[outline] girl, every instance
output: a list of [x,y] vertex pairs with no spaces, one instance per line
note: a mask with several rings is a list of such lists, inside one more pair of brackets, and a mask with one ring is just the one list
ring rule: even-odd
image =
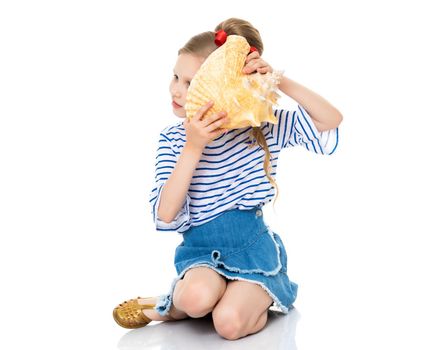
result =
[[263,47],[259,32],[249,22],[232,17],[219,24],[213,32],[205,32],[193,37],[179,50],[170,89],[174,114],[185,120],[162,129],[159,139],[156,168],[156,184],[150,195],[153,218],[158,231],[175,230],[182,234],[183,240],[176,248],[174,262],[178,275],[172,283],[169,293],[160,297],[140,298],[125,301],[114,309],[113,316],[118,324],[127,328],[138,328],[146,325],[152,320],[160,321],[202,317],[211,313],[215,329],[222,337],[232,340],[257,332],[266,325],[269,307],[276,306],[284,315],[291,309],[297,293],[297,284],[289,280],[287,273],[287,255],[281,239],[264,221],[262,207],[271,201],[274,193],[276,169],[279,153],[284,148],[301,145],[316,153],[331,154],[335,151],[338,139],[338,126],[343,118],[340,112],[320,96],[303,86],[283,76],[278,88],[298,103],[297,110],[274,110],[278,124],[264,122],[261,126],[227,130],[221,127],[227,120],[226,112],[217,113],[208,118],[202,118],[215,101],[204,105],[190,121],[186,118],[184,107],[190,81],[208,55],[217,48],[215,33],[242,35],[255,50],[248,54],[243,70],[245,74],[273,72],[271,66],[261,58]]

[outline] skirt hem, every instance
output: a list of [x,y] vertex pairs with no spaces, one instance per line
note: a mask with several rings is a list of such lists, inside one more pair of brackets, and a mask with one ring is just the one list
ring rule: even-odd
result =
[[258,281],[253,280],[235,276],[230,276],[226,274],[218,269],[214,265],[207,263],[200,263],[198,264],[194,264],[189,266],[180,273],[173,281],[170,290],[168,294],[161,295],[158,299],[156,304],[155,309],[161,316],[165,316],[169,313],[172,303],[173,299],[173,295],[176,284],[184,275],[189,269],[196,267],[206,267],[210,268],[214,270],[221,275],[231,280],[238,280],[245,281],[257,284],[263,288],[273,300],[273,305],[278,307],[281,313],[286,314],[293,308],[293,301],[288,308],[281,303],[277,296],[263,283]]
[[[277,263],[276,267],[269,271],[264,270],[259,268],[253,269],[246,269],[235,267],[230,266],[221,261],[220,260],[221,256],[221,252],[218,250],[213,250],[211,254],[211,259],[215,264],[215,266],[221,265],[226,269],[232,272],[251,274],[252,273],[259,273],[265,276],[272,276],[277,274],[281,269],[283,267],[281,263],[279,243],[275,240],[274,236],[274,232],[271,230],[269,226],[266,226],[266,232],[268,232],[271,239],[274,244],[276,252],[277,258],[276,256]],[[242,252],[238,251],[230,255],[236,255]],[[259,241],[257,240],[253,243],[255,244]],[[227,258],[231,257],[229,255]]]

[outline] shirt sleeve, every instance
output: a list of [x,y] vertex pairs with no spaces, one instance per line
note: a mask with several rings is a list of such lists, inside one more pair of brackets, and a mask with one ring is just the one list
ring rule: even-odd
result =
[[149,195],[149,202],[151,206],[151,212],[157,231],[175,231],[186,224],[190,221],[190,211],[189,209],[190,197],[187,193],[185,202],[173,221],[169,223],[162,221],[158,216],[158,209],[162,192],[162,188],[172,173],[177,161],[177,156],[171,146],[171,139],[162,132],[161,131],[156,153],[155,176],[155,184]]
[[280,109],[274,110],[274,114],[277,118],[278,123],[276,124],[268,123],[271,133],[277,145],[279,145],[281,149],[299,145],[303,146],[308,150],[318,154],[330,155],[333,154],[337,147],[338,143],[338,128],[319,132],[306,110],[298,104],[297,109],[292,111]]

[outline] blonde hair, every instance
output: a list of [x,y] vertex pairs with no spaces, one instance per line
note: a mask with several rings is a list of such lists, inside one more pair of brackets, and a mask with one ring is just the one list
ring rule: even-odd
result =
[[[198,56],[205,58],[211,54],[214,50],[218,48],[214,42],[215,36],[215,32],[221,29],[225,31],[229,35],[239,35],[245,37],[250,46],[256,47],[261,56],[263,52],[263,45],[259,31],[247,21],[236,18],[229,18],[216,26],[215,31],[207,31],[194,36],[178,51],[178,55],[183,53]],[[250,138],[252,140],[256,140],[257,144],[265,150],[264,169],[265,173],[270,183],[275,189],[276,195],[274,201],[274,207],[279,193],[278,186],[275,180],[271,175],[272,168],[271,163],[271,155],[264,135],[260,127],[252,127]],[[252,143],[247,147],[251,148],[255,145]]]

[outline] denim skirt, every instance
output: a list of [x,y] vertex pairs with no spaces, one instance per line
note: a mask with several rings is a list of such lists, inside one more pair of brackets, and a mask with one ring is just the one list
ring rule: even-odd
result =
[[287,274],[287,255],[282,241],[279,235],[271,230],[264,220],[261,205],[248,210],[232,209],[224,212],[212,220],[198,226],[193,226],[183,233],[183,241],[176,247],[174,263],[178,275],[172,282],[169,293],[159,296],[155,309],[159,314],[164,316],[169,312],[172,302],[175,285],[189,269],[201,266],[210,268],[229,280],[241,280],[257,284],[266,291],[273,300],[271,307],[282,313],[287,314],[291,309],[296,298],[298,285],[290,280]]

